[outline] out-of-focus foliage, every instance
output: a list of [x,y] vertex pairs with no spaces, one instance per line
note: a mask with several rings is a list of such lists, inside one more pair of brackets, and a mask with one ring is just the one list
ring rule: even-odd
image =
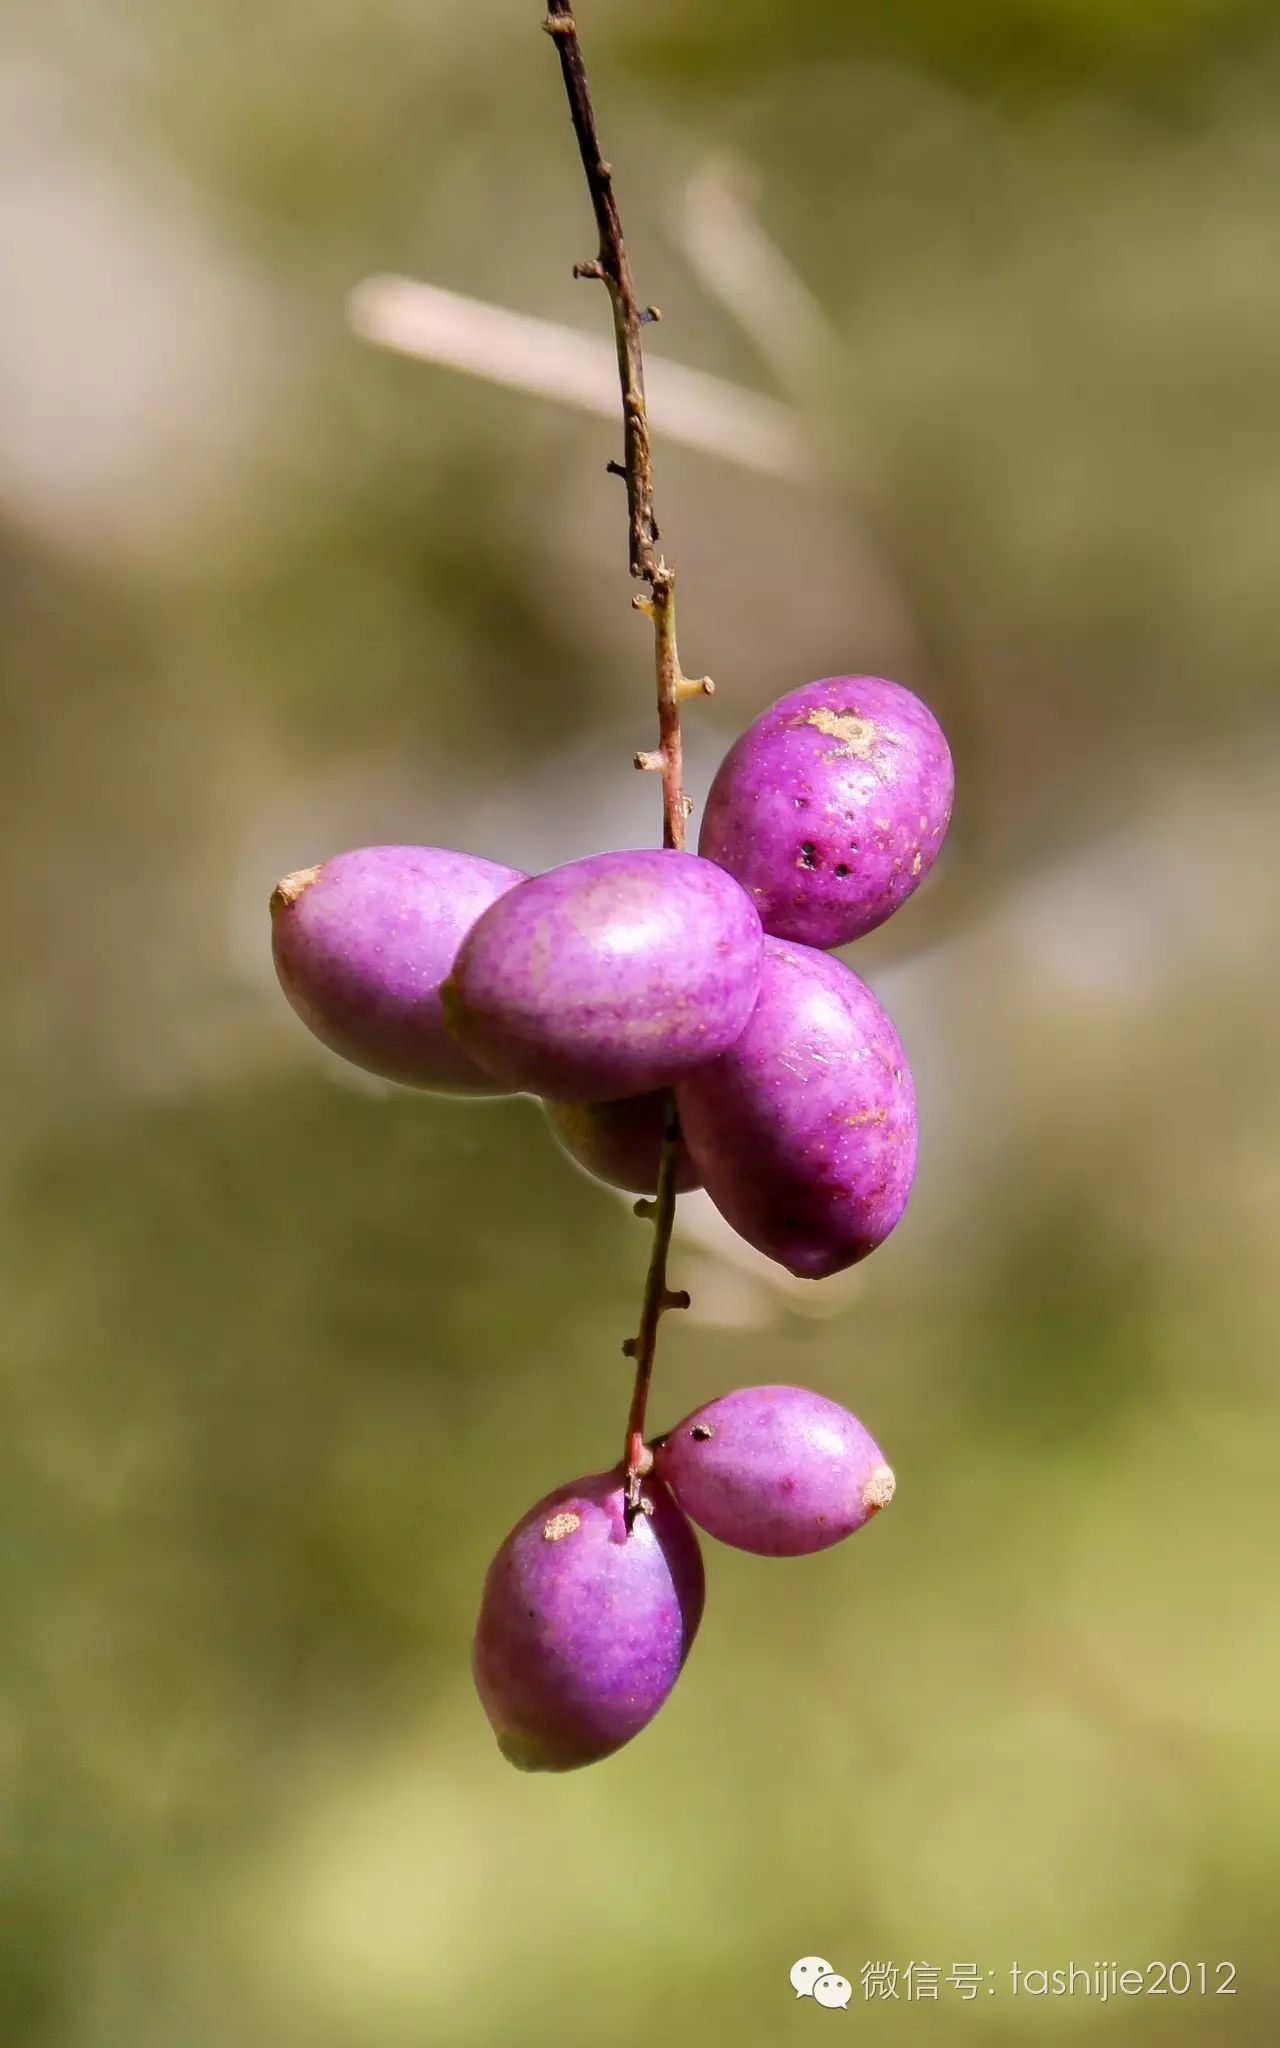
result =
[[[533,1103],[457,1107],[350,1085],[304,1036],[271,981],[264,902],[276,874],[362,840],[436,838],[532,865],[656,829],[654,790],[627,768],[649,731],[648,644],[629,612],[614,430],[585,416],[362,349],[343,329],[345,292],[386,269],[602,333],[603,303],[567,276],[591,229],[551,52],[524,0],[14,1],[0,23],[0,561],[5,973],[0,979],[0,1363],[3,1367],[0,2030],[4,2048],[385,2048],[661,2036],[763,2048],[863,2020],[862,1964],[975,1961],[999,1989],[876,2005],[878,2039],[1273,2042],[1280,2024],[1273,1949],[1277,1803],[1275,874],[1280,117],[1273,10],[1221,0],[995,0],[967,7],[581,2],[581,25],[643,289],[665,308],[653,349],[786,398],[813,455],[812,484],[778,483],[660,444],[659,510],[682,573],[682,644],[721,692],[688,714],[696,795],[723,741],[782,688],[850,666],[885,670],[925,692],[954,737],[962,792],[953,846],[920,899],[853,953],[901,1022],[921,1084],[922,1174],[907,1222],[822,1314],[689,1230],[675,1263],[696,1304],[664,1329],[654,1421],[750,1379],[811,1382],[862,1412],[900,1472],[894,1509],[848,1547],[789,1566],[713,1551],[704,1634],[673,1700],[643,1740],[596,1772],[526,1781],[501,1764],[468,1683],[468,1632],[487,1556],[531,1498],[618,1450],[645,1232],[550,1146]],[[734,321],[689,253],[685,187],[727,150],[755,177],[764,227],[807,281],[831,335],[805,371],[780,300]],[[1232,1958],[1237,1997],[1014,1998],[1008,1968]],[[790,1962],[817,1952],[855,1982],[844,2020],[793,1998]]]

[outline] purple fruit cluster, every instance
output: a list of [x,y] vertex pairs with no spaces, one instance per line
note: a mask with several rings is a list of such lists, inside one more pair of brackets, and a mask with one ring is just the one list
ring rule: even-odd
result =
[[[377,845],[286,876],[272,896],[274,962],[287,999],[319,1040],[355,1065],[399,1084],[455,1095],[536,1094],[555,1139],[586,1172],[615,1187],[653,1194],[667,1129],[677,1129],[676,1190],[702,1187],[743,1240],[802,1279],[821,1279],[857,1263],[884,1241],[904,1213],[916,1165],[917,1117],[911,1072],[895,1027],[870,988],[829,951],[868,933],[898,909],[931,868],[949,825],[954,782],[948,744],[930,711],[906,689],[877,677],[824,678],[780,698],[736,741],[713,782],[697,851],[609,850],[535,876],[445,848]],[[637,1513],[621,1468],[565,1486],[533,1507],[504,1543],[487,1578],[475,1648],[476,1683],[505,1753],[526,1768],[566,1768],[611,1753],[651,1718],[677,1678],[702,1613],[702,1567],[692,1522],[727,1542],[775,1556],[818,1549],[852,1532],[892,1495],[892,1474],[858,1421],[835,1404],[793,1388],[752,1388],[711,1404],[659,1440]]]
[[350,852],[285,878],[272,898],[275,963],[288,1000],[318,1038],[347,1059],[393,1082],[453,1094],[535,1093],[544,1100],[552,1133],[572,1158],[602,1181],[643,1194],[655,1191],[667,1091],[675,1089],[681,1127],[680,1188],[701,1186],[745,1241],[801,1278],[821,1278],[857,1262],[884,1240],[903,1213],[915,1168],[916,1114],[910,1069],[891,1021],[866,984],[828,953],[888,918],[927,874],[948,826],[954,781],[946,742],[930,711],[906,689],[876,677],[839,677],[812,683],[775,702],[729,750],[711,789],[697,855],[649,849],[604,852],[536,876],[440,847],[382,846]]
[[728,1545],[764,1556],[797,1556],[829,1547],[856,1531],[893,1498],[895,1476],[876,1443],[850,1411],[812,1391],[782,1385],[743,1388],[696,1410],[652,1445],[653,1470],[643,1483],[639,1514],[628,1517],[625,1475],[621,1467],[564,1485],[532,1507],[503,1542],[486,1577],[473,1649],[475,1684],[504,1756],[523,1770],[575,1769],[609,1756],[647,1725],[667,1698],[684,1665],[702,1616],[705,1574],[694,1524]]

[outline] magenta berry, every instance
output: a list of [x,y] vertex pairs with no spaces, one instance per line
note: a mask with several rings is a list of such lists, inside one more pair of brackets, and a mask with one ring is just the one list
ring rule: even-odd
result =
[[917,1144],[916,1107],[911,1073],[893,1023],[870,989],[842,963],[812,949],[768,939],[760,995],[748,1025],[732,1048],[678,1086],[677,1095],[684,1137],[708,1193],[727,1220],[751,1244],[801,1278],[824,1278],[857,1262],[883,1242],[903,1214],[914,1174]]
[[926,876],[945,837],[952,809],[954,778],[949,746],[931,711],[909,691],[883,678],[847,675],[816,681],[779,698],[743,733],[722,762],[707,800],[698,851],[733,874],[753,898],[767,933],[823,949],[840,946],[877,927],[899,907]]
[[357,849],[283,879],[271,898],[274,960],[281,985],[294,1010],[324,1044],[358,1066],[392,1081],[433,1091],[479,1095],[507,1093],[506,1086],[475,1065],[446,1032],[439,990],[471,925],[492,903],[524,878],[520,871],[477,857],[440,848],[390,845]]
[[734,1547],[768,1556],[795,1556],[830,1547],[858,1529],[893,1498],[895,1478],[878,1445],[853,1413],[820,1394],[788,1385],[768,1385],[740,1389],[698,1408],[661,1439],[655,1449],[655,1471],[670,1488],[683,1511],[705,1532]]
[[472,1654],[476,1686],[504,1756],[521,1769],[563,1771],[598,1761],[630,1741],[656,1714],[675,1684],[701,1620],[705,1579],[696,1534],[664,1486],[646,1480],[643,1497],[651,1512],[639,1512],[627,1530],[624,1479],[618,1470],[573,1481],[541,1499],[511,1531],[492,1562],[485,1583]]
[[461,948],[445,997],[449,1027],[468,1056],[501,1081],[563,1102],[607,1100],[660,1088],[732,1046],[747,1021],[759,986],[763,948],[759,916],[742,890],[723,870],[692,855],[654,848],[604,853],[573,862],[527,881],[496,902],[477,923]]
[[[648,1196],[656,1191],[665,1120],[665,1092],[655,1091],[643,1095],[596,1103],[544,1103],[551,1131],[564,1151],[592,1176],[611,1186]],[[699,1176],[682,1140],[677,1155],[676,1192],[689,1192],[700,1185]]]

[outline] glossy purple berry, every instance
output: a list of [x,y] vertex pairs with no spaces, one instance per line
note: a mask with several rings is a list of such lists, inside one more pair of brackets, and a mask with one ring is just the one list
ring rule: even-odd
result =
[[890,916],[923,880],[941,847],[951,816],[955,777],[947,741],[931,711],[909,691],[881,677],[845,676],[816,681],[779,698],[742,734],[720,765],[706,804],[698,851],[732,873],[754,900],[768,934],[820,948],[838,947],[872,930]]
[[445,997],[449,1027],[468,1056],[505,1084],[566,1102],[611,1100],[663,1087],[731,1046],[747,1021],[759,986],[763,948],[759,918],[747,896],[722,869],[693,855],[656,849],[605,852],[538,875],[501,898],[481,917],[461,948]]
[[697,1408],[655,1446],[655,1472],[667,1483],[684,1512],[704,1531],[735,1547],[767,1556],[795,1556],[827,1548],[854,1532],[894,1497],[895,1477],[877,1444],[853,1413],[820,1394],[790,1385],[768,1385],[740,1389]]
[[488,1095],[507,1093],[506,1085],[475,1065],[445,1030],[439,991],[472,924],[494,901],[525,879],[519,870],[443,848],[395,845],[360,848],[284,878],[271,897],[273,952],[280,983],[293,1009],[324,1044],[356,1065],[393,1082],[444,1093]]
[[[551,1131],[564,1151],[589,1174],[610,1186],[643,1195],[652,1195],[656,1190],[665,1119],[666,1094],[662,1091],[597,1103],[544,1103]],[[677,1153],[676,1192],[690,1192],[700,1185],[699,1177],[682,1139]]]
[[871,990],[840,961],[806,947],[768,939],[760,995],[746,1029],[728,1051],[677,1086],[683,1138],[714,1204],[745,1240],[801,1278],[821,1279],[856,1263],[883,1242],[903,1214],[915,1172],[918,1119],[911,1073],[893,1023]]
[[521,1769],[563,1771],[598,1761],[624,1745],[652,1720],[675,1684],[701,1620],[704,1592],[703,1566],[696,1534],[663,1485],[646,1480],[643,1495],[652,1513],[640,1512],[627,1531],[624,1479],[618,1469],[573,1481],[542,1498],[508,1534],[487,1573],[472,1653],[476,1687],[505,1757]]

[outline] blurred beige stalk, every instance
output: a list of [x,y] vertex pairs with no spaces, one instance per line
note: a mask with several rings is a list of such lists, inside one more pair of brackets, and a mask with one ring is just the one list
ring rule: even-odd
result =
[[[438,286],[389,274],[366,279],[350,294],[349,315],[354,332],[380,346],[611,419],[618,411],[617,366],[612,345],[561,325],[469,298]],[[815,473],[799,423],[788,406],[705,372],[650,356],[645,363],[649,405],[655,429],[672,440],[772,477],[803,482]]]
[[686,255],[702,281],[727,310],[785,389],[800,399],[826,387],[848,353],[822,305],[760,222],[754,207],[760,180],[752,165],[728,152],[708,157],[688,181],[676,231]]

